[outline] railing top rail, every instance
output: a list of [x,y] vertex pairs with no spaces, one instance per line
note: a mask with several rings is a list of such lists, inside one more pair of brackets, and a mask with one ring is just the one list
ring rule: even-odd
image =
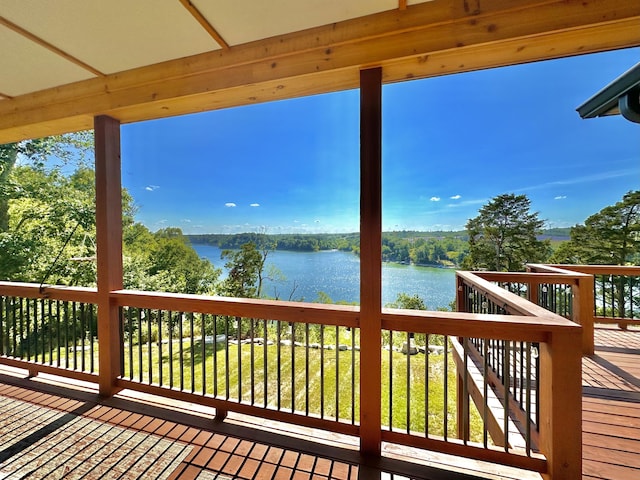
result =
[[541,319],[550,315],[556,317],[554,321],[561,325],[562,324],[578,326],[576,324],[543,308],[484,279],[475,274],[475,272],[457,271],[456,273],[457,277],[462,278],[466,284],[474,286],[495,303],[503,308],[509,313],[513,315],[533,316]]
[[473,272],[478,276],[488,281],[497,282],[512,282],[536,284],[563,284],[570,285],[575,284],[577,279],[581,278],[584,274],[570,272],[562,273],[523,272]]
[[587,273],[576,270],[570,269],[568,265],[559,265],[537,264],[527,264],[527,267],[535,271],[530,273],[543,273],[543,272],[569,276],[573,278],[580,278]]
[[630,265],[536,265],[536,267],[543,267],[559,269],[566,271],[577,272],[584,274],[601,274],[624,275],[640,276],[640,266]]
[[118,290],[111,293],[118,306],[124,306],[186,312],[193,312],[253,318],[269,319],[308,323],[316,323],[354,327],[358,327],[360,313],[359,306],[327,304],[320,304],[274,300],[239,298],[183,294],[160,292],[151,292],[127,290]]
[[68,301],[73,301],[87,303],[97,303],[97,289],[89,287],[76,287],[60,285],[43,285],[41,288],[40,284],[19,282],[0,281],[0,295],[20,297],[26,298],[49,299]]
[[518,315],[476,314],[461,312],[441,312],[393,309],[384,308],[382,312],[382,325],[384,329],[420,333],[438,334],[454,336],[526,341],[535,341],[544,342],[548,341],[548,335],[556,332],[578,330],[580,326],[548,311],[540,316]]

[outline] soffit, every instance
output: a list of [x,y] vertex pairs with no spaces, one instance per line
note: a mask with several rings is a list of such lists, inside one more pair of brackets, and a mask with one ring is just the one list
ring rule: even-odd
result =
[[[0,15],[13,24],[84,63],[103,74],[109,74],[214,50],[221,48],[177,0],[110,0],[106,1],[66,0],[45,1],[37,0],[0,0]],[[21,55],[24,63],[35,69],[41,60],[33,56],[20,44],[14,54]],[[48,87],[67,83],[52,77],[48,82]],[[18,94],[35,91],[26,83]],[[0,92],[6,93],[4,75],[0,82]],[[70,74],[74,69],[73,63],[67,61]],[[10,48],[0,43],[0,53]],[[8,75],[16,79],[21,75]]]
[[361,69],[381,66],[385,83],[640,45],[640,2],[613,0],[269,0],[0,0],[0,143],[90,128],[96,115],[109,115],[124,123],[315,94],[357,87]]
[[41,90],[49,87],[78,81],[93,77],[93,74],[7,28],[0,25],[0,63],[1,67],[0,82],[0,92],[9,96],[16,96],[29,92]]
[[[231,45],[237,45],[275,36],[285,33],[298,31],[373,14],[398,8],[398,0],[376,0],[360,1],[338,0],[274,0],[266,1],[240,0],[218,0],[214,2],[206,0],[192,0],[192,2],[224,39]],[[427,0],[408,2],[408,5],[422,3]]]

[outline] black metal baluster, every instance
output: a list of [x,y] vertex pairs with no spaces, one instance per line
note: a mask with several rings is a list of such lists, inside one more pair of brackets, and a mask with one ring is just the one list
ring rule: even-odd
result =
[[242,337],[241,324],[241,317],[236,317],[236,328],[237,350],[237,361],[238,383],[238,393],[237,397],[239,402],[243,401],[242,400],[242,345],[241,341]]
[[164,383],[163,378],[163,351],[162,346],[163,342],[162,327],[162,323],[164,315],[164,310],[158,310],[158,380],[159,378],[158,385],[162,387]]
[[194,329],[194,313],[189,311],[190,342],[190,362],[191,384],[191,393],[195,393],[195,352]]
[[445,335],[444,338],[444,394],[444,403],[443,407],[444,411],[444,440],[448,442],[448,336]]
[[147,351],[148,365],[148,380],[149,384],[153,384],[153,371],[152,348],[152,313],[150,309],[147,309],[146,313],[147,319],[147,330],[148,344],[147,348],[148,352]]

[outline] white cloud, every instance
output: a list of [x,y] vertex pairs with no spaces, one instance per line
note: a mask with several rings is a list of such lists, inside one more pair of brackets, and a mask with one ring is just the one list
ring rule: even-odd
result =
[[458,195],[454,195],[450,197],[450,199],[455,200],[457,200],[461,198],[461,195],[457,194]]
[[183,218],[181,221],[184,223],[191,223],[191,220],[187,218]]
[[156,185],[149,185],[145,187],[146,192],[147,191],[153,191],[161,187],[158,186]]
[[439,197],[434,196],[430,198],[430,201],[434,202],[438,202],[442,199]]
[[232,208],[237,206],[236,204],[232,202],[227,202],[229,203],[225,203],[225,207]]
[[261,205],[258,203],[254,203],[250,204],[250,207],[258,207]]
[[567,196],[565,195],[562,195],[554,197],[554,200],[562,200],[567,198]]

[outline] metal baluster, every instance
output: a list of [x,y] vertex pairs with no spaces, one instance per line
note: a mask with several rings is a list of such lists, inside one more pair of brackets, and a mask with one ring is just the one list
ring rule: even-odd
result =
[[202,395],[206,395],[207,388],[206,365],[206,318],[207,314],[202,313],[200,314],[201,324],[201,365],[202,387]]
[[463,407],[462,418],[464,423],[463,428],[463,442],[465,446],[468,442],[469,438],[470,419],[469,408],[469,392],[468,379],[469,375],[468,360],[468,339],[466,338],[462,338],[463,344],[463,354],[464,356],[463,361],[464,365],[463,384],[462,394],[463,396],[462,409]]
[[212,365],[213,371],[213,396],[216,397],[218,396],[218,379],[217,356],[217,315],[213,315],[212,319],[213,321],[213,367]]
[[168,329],[169,333],[168,338],[168,354],[169,360],[168,364],[169,370],[169,388],[173,388],[174,381],[173,362],[173,329],[174,325],[173,318],[174,312],[168,310],[168,318],[169,322]]
[[277,320],[276,323],[277,343],[276,347],[277,357],[277,372],[276,370],[277,378],[277,400],[276,404],[277,406],[277,410],[281,410],[281,321]]
[[225,316],[225,399],[229,401],[230,395],[230,386],[229,377],[230,373],[229,362],[230,358],[229,349],[229,322],[230,320],[228,316]]
[[320,388],[320,417],[324,420],[324,395],[325,391],[324,384],[324,352],[325,348],[324,341],[324,324],[320,324],[320,343],[321,347],[320,352],[320,379],[321,383]]
[[411,353],[411,340],[412,336],[410,332],[407,332],[407,341],[406,364],[406,399],[406,433],[409,434],[410,432],[410,427],[411,415],[410,411],[411,401],[411,387],[410,383],[411,377],[410,363]]
[[146,313],[147,319],[147,330],[148,344],[147,348],[148,366],[149,370],[148,371],[148,380],[149,384],[153,384],[153,370],[152,365],[153,367],[152,354],[152,324],[151,326],[152,313],[150,309],[147,309]]
[[336,421],[340,420],[339,419],[339,351],[340,353],[339,346],[339,326],[336,326],[335,339],[336,364],[336,371],[335,394],[335,409]]
[[237,351],[237,363],[238,385],[238,392],[237,397],[239,402],[243,401],[242,400],[242,337],[242,323],[241,317],[236,317],[236,329]]
[[[39,317],[38,300],[33,298],[34,332],[35,341],[34,350],[34,361],[38,362],[39,349],[38,348],[39,340],[38,321]],[[0,323],[0,346],[2,341],[1,336],[2,335],[1,330],[2,330],[1,325],[1,320]],[[2,315],[1,306],[0,308],[0,318]],[[83,372],[84,370],[84,362],[83,364]]]
[[93,327],[94,309],[94,305],[90,303],[89,308],[89,320],[90,342],[90,372],[92,373],[95,371],[94,366],[94,331]]
[[250,367],[251,365],[250,374],[251,387],[250,396],[250,401],[251,405],[255,405],[255,340],[255,325],[254,327],[255,319],[251,317],[250,322],[250,338],[251,342],[250,347]]
[[191,385],[191,393],[195,393],[195,352],[194,329],[194,312],[189,312],[190,341],[190,363]]
[[489,339],[484,339],[483,346],[483,407],[483,444],[484,448],[488,448],[488,430],[487,425],[488,413],[488,380],[489,358]]
[[268,349],[268,323],[267,319],[264,319],[263,330],[263,388],[263,402],[265,409],[268,404]]
[[510,381],[509,363],[507,359],[510,357],[510,341],[506,340],[504,343],[504,355],[505,359],[504,364],[504,377],[503,382],[505,395],[503,401],[504,405],[504,428],[505,442],[504,448],[505,452],[508,452],[509,438],[509,403]]
[[356,364],[355,359],[355,329],[351,328],[349,330],[351,334],[351,421],[352,425],[355,425],[355,378],[356,374],[355,367]]
[[179,331],[179,383],[180,392],[184,390],[184,336],[183,323],[184,317],[184,313],[180,312],[177,317],[178,321]]
[[426,334],[425,337],[425,401],[425,437],[428,438],[429,436],[429,364],[430,358],[429,360],[430,353],[429,349],[430,339],[430,334]]
[[158,310],[158,370],[159,386],[164,386],[163,375],[163,365],[164,361],[163,358],[163,351],[162,346],[163,342],[162,327],[162,323],[164,315],[163,310]]
[[295,413],[295,348],[296,350],[295,343],[295,334],[296,330],[294,325],[296,324],[290,323],[291,333],[291,411]]
[[[86,306],[83,302],[80,305],[80,315],[81,347],[81,369],[84,373],[86,370],[85,340],[87,328],[86,321]],[[122,376],[124,376],[124,335],[121,335],[122,361]],[[120,320],[124,329],[123,319],[124,320],[123,314],[121,309]]]
[[443,407],[444,411],[444,440],[448,442],[448,337],[446,334],[444,337],[444,368],[443,366],[444,374],[444,403]]
[[309,381],[310,377],[309,376],[309,325],[307,322],[305,325],[305,387],[305,413],[308,417],[309,413]]
[[26,337],[27,343],[26,347],[27,351],[27,360],[30,361],[31,359],[31,351],[30,346],[31,340],[30,331],[31,313],[30,303],[29,299],[25,299],[26,303]]
[[531,378],[531,343],[526,343],[526,382],[526,404],[525,409],[526,413],[525,436],[526,455],[530,457],[531,451]]
[[389,430],[393,432],[393,354],[392,356],[393,348],[393,330],[389,330],[389,386]]
[[144,310],[140,308],[136,308],[137,316],[138,345],[138,371],[139,382],[142,383],[143,379],[143,366],[142,335],[142,319],[144,315]]

